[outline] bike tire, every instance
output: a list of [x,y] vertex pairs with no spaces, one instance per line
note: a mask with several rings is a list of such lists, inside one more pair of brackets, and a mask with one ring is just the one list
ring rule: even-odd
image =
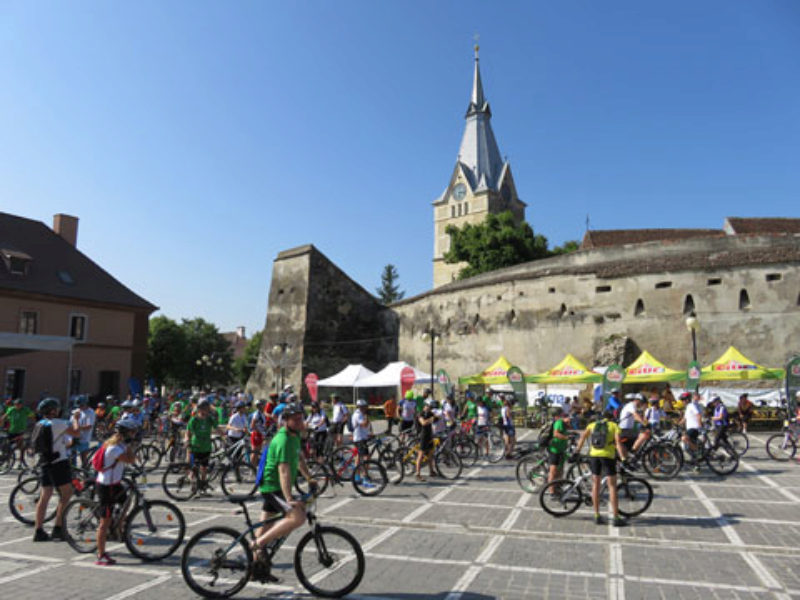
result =
[[175,463],[168,466],[162,477],[162,489],[168,497],[179,502],[190,500],[197,493],[197,486],[190,476],[191,466],[187,463]]
[[255,494],[258,482],[256,480],[256,469],[249,463],[241,462],[223,469],[220,482],[223,493],[227,496],[244,494],[251,495]]
[[78,498],[69,502],[64,510],[63,527],[66,541],[76,551],[80,553],[90,553],[95,551],[97,546],[97,531],[100,520],[98,512],[100,506],[98,501],[91,500],[84,498]]
[[583,493],[580,486],[574,486],[574,481],[563,479],[557,479],[543,486],[539,494],[539,502],[544,511],[555,517],[561,517],[569,515],[575,512],[583,503]]
[[[359,585],[365,572],[365,560],[362,548],[356,538],[346,531],[332,526],[316,526],[313,531],[307,532],[297,545],[294,557],[294,566],[297,577],[302,586],[315,595],[328,598],[338,598],[350,593]],[[335,585],[332,585],[332,581],[341,581]],[[348,568],[348,563],[352,563],[352,569]]]
[[498,463],[505,457],[505,444],[501,435],[497,433],[496,429],[492,428],[487,434],[488,438],[489,450],[487,459],[491,463]]
[[642,465],[649,476],[657,480],[665,481],[674,479],[680,473],[682,463],[681,458],[673,446],[668,444],[654,444],[648,448],[643,457],[642,461]]
[[[187,542],[181,557],[181,573],[185,582],[196,593],[207,598],[228,598],[241,591],[249,581],[253,560],[253,555],[246,538],[234,529],[226,527],[213,527],[198,532]],[[221,570],[226,572],[221,581],[231,586],[224,589],[216,588],[216,582]],[[213,581],[206,581],[203,575],[207,573],[213,577]]]
[[14,450],[7,444],[0,448],[0,475],[6,474],[12,470],[16,459]]
[[[331,477],[327,466],[319,463],[316,463],[309,466],[310,475],[318,484],[317,495],[323,494],[326,490],[329,484]],[[308,494],[311,491],[305,478],[302,473],[298,473],[295,483],[295,489],[302,495]]]
[[[13,488],[8,501],[9,509],[13,517],[20,522],[27,525],[34,525],[36,508],[40,494],[40,483],[38,477],[30,477],[20,482]],[[44,522],[48,522],[55,518],[57,510],[56,506],[50,508],[49,512],[45,514]]]
[[729,431],[727,434],[728,441],[736,452],[739,457],[743,457],[749,449],[750,445],[748,436],[742,432],[734,431]]
[[154,444],[143,444],[136,449],[135,456],[135,465],[146,472],[153,472],[160,466],[163,454],[160,449]]
[[453,449],[462,461],[463,466],[468,468],[473,466],[477,462],[479,450],[477,445],[473,439],[460,435],[453,439]]
[[397,453],[390,448],[386,448],[379,454],[379,461],[385,468],[389,482],[395,485],[401,483],[405,475],[405,471]]
[[352,480],[352,484],[355,490],[360,494],[364,496],[377,496],[383,491],[388,483],[388,477],[385,469],[379,462],[371,460],[362,460],[360,464],[356,468]]
[[[124,541],[131,554],[144,561],[149,562],[161,560],[173,554],[180,546],[183,541],[186,529],[185,520],[179,508],[170,502],[159,500],[145,501],[145,506],[138,506],[128,516],[124,534]],[[149,524],[145,510],[149,512],[150,521]],[[173,537],[172,530],[177,530]]]
[[620,514],[626,517],[634,517],[640,515],[648,509],[652,502],[654,493],[652,487],[646,480],[640,478],[632,477],[620,482],[617,487],[618,509]]
[[523,457],[517,462],[516,469],[516,478],[519,485],[522,490],[531,494],[538,493],[547,482],[549,470],[549,465],[543,456],[539,454],[534,454]]
[[796,443],[786,432],[778,434],[775,434],[768,439],[766,445],[766,450],[769,456],[774,460],[782,462],[789,461],[795,456],[797,449]]
[[715,473],[723,476],[732,474],[737,470],[739,463],[739,458],[735,451],[730,445],[723,442],[715,449],[709,449],[705,457],[705,461],[709,468]]
[[457,453],[446,448],[434,454],[434,467],[437,473],[443,478],[450,481],[458,479],[461,475],[463,470],[463,464]]

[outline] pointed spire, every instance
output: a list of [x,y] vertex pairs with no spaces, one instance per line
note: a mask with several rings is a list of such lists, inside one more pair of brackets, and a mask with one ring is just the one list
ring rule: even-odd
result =
[[481,79],[479,65],[479,46],[476,44],[474,48],[475,55],[474,60],[474,77],[470,108],[475,107],[476,110],[480,110],[486,102]]

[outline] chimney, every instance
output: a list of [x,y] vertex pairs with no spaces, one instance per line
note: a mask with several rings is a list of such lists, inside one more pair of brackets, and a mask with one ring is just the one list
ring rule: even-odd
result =
[[53,216],[53,231],[59,235],[71,245],[75,248],[77,244],[78,222],[79,218],[72,216],[60,213]]
[[245,338],[245,326],[238,326],[236,329],[236,334],[238,338],[243,339]]

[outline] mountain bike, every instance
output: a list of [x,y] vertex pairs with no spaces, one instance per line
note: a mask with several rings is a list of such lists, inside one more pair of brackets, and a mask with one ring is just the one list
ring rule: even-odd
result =
[[[38,467],[27,470],[28,476],[21,479],[13,489],[9,497],[8,503],[9,509],[13,517],[20,522],[27,525],[33,525],[35,520],[35,513],[40,495],[40,474]],[[72,469],[72,483],[75,496],[93,498],[94,492],[94,474],[88,470]],[[57,504],[52,504],[45,515],[44,522],[48,522],[56,516]]]
[[[574,513],[581,505],[592,506],[591,486],[592,474],[587,470],[571,479],[561,479],[555,480],[542,487],[539,496],[540,506],[548,513],[558,518]],[[633,476],[622,463],[618,463],[617,486],[618,505],[619,513],[626,517],[638,516],[647,510],[652,502],[654,493],[652,488],[646,480]],[[601,507],[608,505],[608,476],[602,478],[599,498]],[[583,456],[579,462],[588,463],[588,459]]]
[[[320,494],[326,489],[329,481],[342,486],[344,482],[351,482],[355,490],[360,494],[366,496],[374,496],[380,494],[385,488],[389,481],[388,471],[381,462],[362,457],[359,459],[357,448],[352,445],[337,447],[328,463],[309,463],[308,467],[312,477],[320,482]],[[392,472],[395,478],[399,469],[402,479],[402,469],[392,467]],[[392,462],[397,461],[393,453]]]
[[[463,464],[459,455],[450,448],[446,441],[446,437],[433,437],[433,451],[423,455],[421,466],[427,465],[432,459],[434,471],[443,479],[454,480],[460,478],[463,468]],[[410,476],[416,472],[416,464],[418,453],[422,447],[418,440],[414,440],[400,450],[398,458],[402,465],[400,479],[394,483],[400,483],[405,476]]]
[[719,475],[730,475],[738,469],[739,461],[739,456],[733,447],[727,439],[724,433],[713,442],[709,437],[708,433],[705,429],[701,429],[699,438],[696,443],[697,447],[696,451],[686,448],[689,458],[688,462],[696,468],[703,462],[715,473]]
[[[279,538],[262,549],[263,556],[256,558],[251,547],[256,538],[255,530],[284,518],[281,513],[262,522],[252,523],[246,504],[252,500],[252,496],[231,496],[227,500],[240,506],[248,527],[242,532],[228,527],[212,527],[196,533],[187,543],[181,559],[181,573],[188,586],[196,593],[208,598],[228,598],[242,590],[249,581],[269,582],[273,559],[287,538]],[[298,541],[294,555],[294,569],[300,583],[314,595],[334,598],[341,597],[353,591],[360,583],[365,571],[365,560],[362,548],[354,536],[340,528],[320,525],[316,515],[316,495],[306,495],[302,499],[306,504],[306,515],[310,530]]]
[[769,456],[774,460],[783,462],[792,459],[796,454],[799,435],[798,430],[800,427],[796,419],[784,420],[784,427],[782,432],[771,436],[766,443],[766,449]]
[[[135,470],[122,480],[126,494],[125,501],[114,507],[108,540],[123,541],[131,554],[144,561],[155,561],[164,559],[176,551],[183,541],[186,528],[184,517],[177,506],[167,501],[146,499],[144,495],[145,473],[140,470]],[[79,553],[95,552],[97,544],[96,535],[101,516],[101,507],[99,501],[88,498],[78,498],[67,504],[64,514],[64,527],[66,539],[70,546]]]

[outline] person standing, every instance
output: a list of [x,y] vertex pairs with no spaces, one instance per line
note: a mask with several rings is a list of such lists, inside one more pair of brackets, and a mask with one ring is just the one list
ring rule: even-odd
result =
[[412,390],[408,390],[405,395],[399,406],[399,413],[401,421],[400,426],[400,432],[401,436],[405,437],[414,430],[414,426],[415,416],[417,412],[417,404]]
[[251,458],[251,462],[254,468],[257,468],[261,453],[261,450],[266,437],[266,432],[267,418],[264,412],[266,401],[260,398],[256,403],[255,411],[252,414],[249,425],[250,431],[250,438],[252,449]]
[[511,399],[505,398],[503,401],[501,411],[501,421],[505,446],[505,457],[508,461],[513,459],[513,453],[516,439],[515,438],[516,434],[513,419],[511,403]]
[[421,474],[421,468],[423,460],[427,458],[429,469],[429,473],[431,477],[435,476],[432,454],[434,449],[433,434],[433,425],[437,418],[433,411],[435,401],[431,400],[424,405],[422,410],[417,419],[420,430],[420,446],[417,454],[416,467],[416,479],[421,482],[427,481]]
[[[41,494],[36,505],[34,542],[54,540],[64,540],[63,521],[63,512],[72,494],[71,471],[67,446],[68,436],[78,436],[80,432],[77,414],[71,421],[57,418],[61,410],[61,403],[57,398],[49,397],[42,400],[37,407],[37,412],[43,417],[36,425],[32,437],[33,446],[39,458]],[[57,489],[60,497],[55,519],[55,525],[49,537],[42,527],[49,502],[55,488]]]
[[333,439],[334,448],[340,446],[343,438],[345,425],[348,418],[348,411],[341,398],[338,394],[334,393],[331,397],[333,401],[333,412],[332,416],[334,441]]
[[384,404],[384,413],[387,424],[387,433],[391,434],[392,432],[393,425],[397,423],[398,407],[396,399],[394,394],[391,394],[388,399]]
[[547,448],[547,458],[549,467],[548,476],[548,482],[560,478],[565,460],[569,437],[567,431],[564,412],[561,407],[556,407],[553,411],[554,421],[552,427],[552,435],[551,440]]
[[238,400],[235,405],[235,411],[230,417],[227,423],[226,431],[229,444],[233,444],[239,441],[249,433],[248,425],[247,406],[243,400]]
[[216,424],[215,418],[210,413],[211,409],[210,402],[204,398],[197,403],[197,414],[189,419],[186,430],[186,441],[188,448],[190,464],[198,467],[198,493],[202,495],[208,495],[207,484],[207,472],[212,446],[212,433]]
[[21,398],[16,398],[11,406],[6,409],[4,414],[0,415],[0,427],[8,422],[8,437],[9,443],[14,445],[19,452],[21,457],[24,450],[24,434],[27,428],[29,420],[35,418],[35,413],[29,408],[24,405]]
[[78,400],[78,404],[80,412],[78,420],[80,431],[80,436],[77,445],[77,450],[80,454],[81,466],[86,467],[89,448],[93,435],[96,418],[95,412],[88,406],[88,397],[82,394]]
[[737,412],[738,418],[741,424],[743,433],[747,433],[748,424],[752,418],[754,411],[753,403],[750,401],[747,392],[740,395],[737,408]]

